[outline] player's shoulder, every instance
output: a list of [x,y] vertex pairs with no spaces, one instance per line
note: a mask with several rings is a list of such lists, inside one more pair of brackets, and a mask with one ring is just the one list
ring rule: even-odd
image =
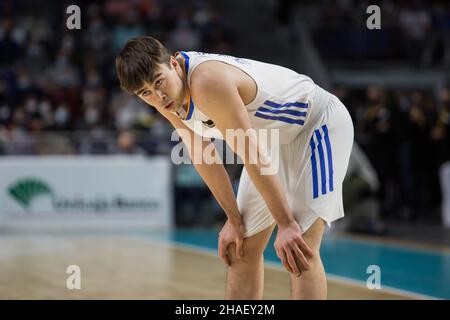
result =
[[191,89],[195,90],[195,89],[203,91],[213,89],[219,86],[225,87],[233,84],[233,80],[230,76],[229,71],[226,64],[219,61],[210,60],[203,62],[196,67],[192,72],[190,80],[190,85]]
[[217,78],[223,76],[227,73],[228,67],[225,63],[217,60],[208,60],[202,62],[196,66],[191,75],[191,81],[195,80],[200,82],[202,79],[206,79],[212,81]]

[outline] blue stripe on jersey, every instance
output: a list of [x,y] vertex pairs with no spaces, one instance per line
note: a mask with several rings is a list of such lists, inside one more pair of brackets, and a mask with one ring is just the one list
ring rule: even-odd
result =
[[322,125],[322,129],[325,135],[325,138],[324,136],[327,151],[328,163],[329,184],[329,188],[330,192],[334,190],[333,181],[333,173],[334,175],[333,168],[332,151],[328,131],[328,129],[326,125]]
[[304,123],[304,121],[299,119],[292,119],[287,117],[279,116],[271,116],[264,114],[261,113],[256,111],[255,116],[266,119],[272,120],[276,120],[288,123],[295,124],[303,125]]
[[297,110],[283,109],[269,109],[264,107],[260,107],[259,106],[258,111],[262,111],[269,112],[275,114],[283,113],[285,114],[289,114],[295,116],[305,117],[307,114],[306,112],[296,111]]
[[277,108],[295,106],[293,107],[308,108],[308,104],[307,103],[297,102],[291,102],[283,104],[279,104],[269,100],[267,100],[263,103],[265,104],[272,107]]
[[311,163],[312,169],[313,189],[313,197],[314,199],[318,198],[318,187],[317,168],[317,163],[316,158],[315,151],[314,134],[311,138],[310,142],[311,150]]
[[[193,114],[193,112],[195,108],[195,106],[193,102],[192,97],[189,97],[189,101],[187,114],[185,119],[182,120],[190,120]],[[189,57],[185,52],[181,51],[178,52],[182,55],[182,56],[184,59],[184,66],[186,78],[188,76],[189,66]]]
[[189,65],[189,59],[190,59],[188,55],[182,51],[180,51],[180,54],[184,57],[185,61],[185,72],[186,76],[188,75]]
[[318,148],[319,157],[320,161],[321,177],[321,184],[322,194],[326,194],[327,193],[326,186],[326,180],[325,165],[325,161],[322,144],[322,137],[319,130],[317,129],[316,128],[315,132],[318,143],[317,150]]
[[186,120],[190,120],[193,114],[194,109],[195,107],[191,96],[190,99],[190,100],[188,108],[188,113],[186,117]]

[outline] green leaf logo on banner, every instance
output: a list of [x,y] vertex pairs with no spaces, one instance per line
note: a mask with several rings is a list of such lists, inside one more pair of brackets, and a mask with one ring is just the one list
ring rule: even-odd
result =
[[32,201],[35,197],[42,195],[47,195],[45,194],[51,195],[52,191],[50,187],[45,183],[37,179],[32,178],[23,179],[18,181],[8,188],[9,195],[15,199],[24,209],[29,209]]

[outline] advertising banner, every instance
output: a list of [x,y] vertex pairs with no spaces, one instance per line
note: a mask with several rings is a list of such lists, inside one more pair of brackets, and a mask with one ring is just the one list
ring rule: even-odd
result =
[[168,157],[90,156],[47,156],[43,157],[0,157],[0,225],[57,226],[77,227],[81,226],[110,227],[151,227],[169,228],[172,223],[172,200],[171,163]]

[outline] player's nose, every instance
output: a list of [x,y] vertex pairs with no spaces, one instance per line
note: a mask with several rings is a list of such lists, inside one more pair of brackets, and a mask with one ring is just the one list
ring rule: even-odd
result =
[[161,101],[165,101],[167,97],[167,95],[163,92],[161,90],[157,90],[155,91],[157,98]]

